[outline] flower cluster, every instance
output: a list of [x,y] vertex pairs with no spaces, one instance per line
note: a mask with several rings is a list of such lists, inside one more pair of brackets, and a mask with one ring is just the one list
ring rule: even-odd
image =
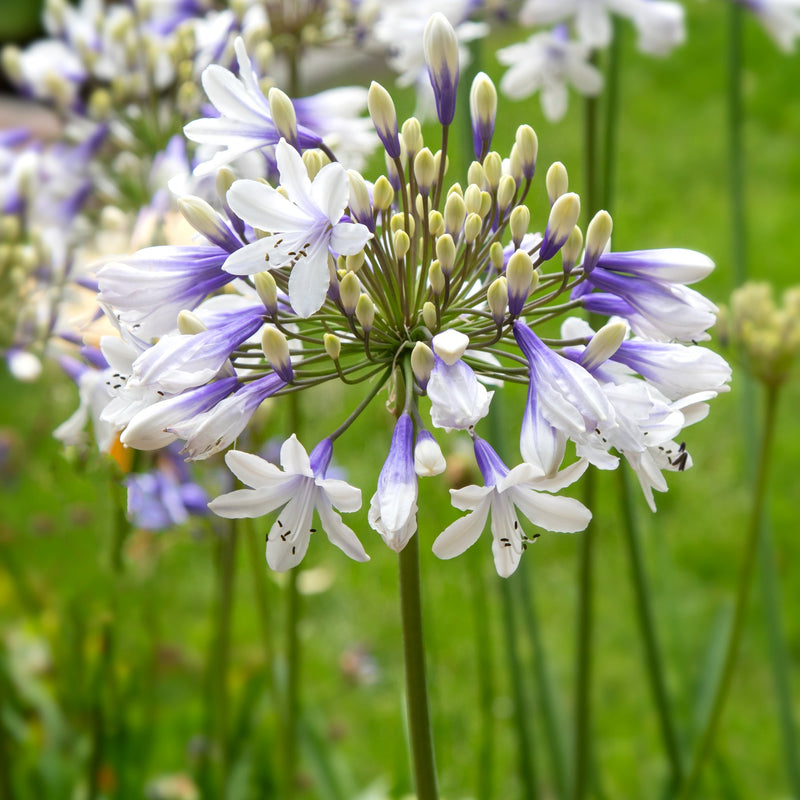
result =
[[[307,551],[316,516],[329,539],[355,560],[368,559],[362,545],[333,509],[350,513],[361,507],[361,490],[326,476],[334,446],[366,408],[386,389],[395,420],[391,443],[369,506],[368,521],[392,550],[400,551],[417,531],[418,478],[442,473],[446,461],[430,427],[471,437],[484,484],[452,491],[454,507],[470,513],[447,528],[433,545],[440,557],[454,557],[477,539],[490,515],[495,563],[500,575],[510,575],[534,534],[525,533],[518,514],[544,530],[577,531],[587,526],[591,514],[579,501],[554,494],[580,477],[588,464],[614,469],[622,454],[636,472],[651,506],[653,490],[667,489],[662,470],[684,470],[691,462],[678,434],[707,411],[706,401],[727,388],[730,372],[722,358],[697,345],[714,321],[716,308],[688,285],[704,277],[714,266],[705,256],[684,249],[610,253],[611,218],[600,210],[583,233],[577,226],[581,199],[569,190],[566,169],[558,162],[548,170],[546,181],[551,208],[543,234],[532,233],[527,198],[536,172],[538,143],[532,127],[521,125],[507,159],[491,149],[497,104],[496,88],[483,73],[472,84],[471,105],[475,158],[463,183],[448,181],[447,146],[459,79],[458,36],[444,16],[435,13],[424,30],[423,47],[442,131],[441,148],[429,150],[415,117],[399,127],[392,97],[376,82],[368,94],[369,113],[386,154],[386,173],[373,182],[340,164],[311,128],[307,133],[282,97],[261,95],[257,82],[231,80],[209,66],[203,83],[223,117],[254,123],[269,108],[279,139],[247,144],[273,150],[279,185],[235,176],[226,166],[216,171],[217,199],[184,196],[179,207],[199,236],[191,246],[151,247],[100,270],[100,297],[122,330],[127,354],[116,359],[108,382],[114,399],[102,415],[132,448],[153,449],[181,439],[188,459],[205,459],[235,443],[264,399],[315,389],[336,381],[364,386],[363,399],[309,454],[293,434],[281,448],[281,468],[243,451],[229,451],[226,463],[245,487],[211,501],[211,509],[226,518],[279,513],[267,536],[267,559],[276,570],[293,567]],[[520,442],[523,463],[510,469],[475,429],[490,411],[493,392],[507,382],[527,385]],[[609,318],[596,332],[577,316],[582,309]],[[244,44],[236,44],[240,65],[247,63]]]

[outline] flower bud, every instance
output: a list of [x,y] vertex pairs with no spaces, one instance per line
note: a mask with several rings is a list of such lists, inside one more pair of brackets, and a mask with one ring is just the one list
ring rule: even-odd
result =
[[262,331],[262,351],[275,372],[286,382],[291,382],[293,378],[293,371],[290,358],[288,342],[283,333],[273,326],[267,324]]
[[474,78],[470,92],[470,111],[473,135],[474,152],[476,160],[481,160],[489,149],[494,131],[497,111],[497,93],[494,85],[490,78],[483,72],[479,72]]
[[[387,176],[391,186],[395,192],[400,191],[402,184],[401,185],[400,175],[396,163],[385,153],[385,163],[387,172]],[[401,149],[401,163],[404,156]]]
[[478,213],[483,218],[485,218],[491,210],[493,201],[490,193],[482,190],[481,195],[481,202],[480,209]]
[[515,138],[515,143],[521,164],[524,177],[529,181],[534,176],[538,151],[538,139],[534,130],[528,125],[521,125],[517,130]]
[[580,255],[581,248],[583,243],[583,236],[579,227],[575,226],[561,250],[562,260],[562,266],[565,273],[569,274],[575,265]]
[[177,202],[178,207],[184,217],[191,226],[210,241],[224,249],[229,249],[232,242],[236,243],[236,238],[228,228],[214,209],[203,199],[193,196],[185,196],[179,198]]
[[530,294],[534,271],[531,257],[525,250],[518,250],[510,257],[506,270],[506,275],[508,283],[509,304],[509,311],[512,316],[518,316]]
[[595,266],[610,240],[613,224],[611,216],[604,210],[599,210],[587,226],[586,245],[583,264],[584,273],[588,274]]
[[445,233],[437,239],[435,248],[437,257],[444,275],[449,276],[452,272],[455,264],[456,254],[456,247],[453,239],[450,234]]
[[376,209],[380,211],[385,211],[389,209],[394,197],[394,190],[388,179],[384,176],[380,176],[373,186],[373,202]]
[[502,324],[508,308],[508,301],[509,297],[507,277],[501,276],[494,280],[487,290],[487,303],[492,314],[493,319],[498,326]]
[[479,214],[475,213],[472,213],[467,216],[464,226],[464,232],[465,240],[469,245],[477,238],[480,233],[482,227],[483,221]]
[[450,187],[447,192],[448,198],[451,193],[456,193],[463,198],[464,196],[464,192],[459,182],[454,182]]
[[396,258],[399,260],[403,259],[410,249],[410,239],[408,234],[403,230],[397,230],[393,236],[393,247]]
[[497,203],[501,213],[505,211],[514,199],[517,187],[515,180],[511,175],[503,175],[498,185],[497,196]]
[[545,179],[548,196],[551,206],[555,203],[557,199],[568,191],[568,175],[565,166],[560,162],[554,162],[548,170]]
[[361,294],[361,288],[359,280],[353,272],[347,272],[340,282],[339,291],[340,300],[345,313],[348,317],[352,317],[355,312],[357,303]]
[[497,271],[502,271],[505,265],[505,259],[504,248],[500,242],[495,242],[491,245],[489,253],[491,262]]
[[432,346],[435,353],[441,359],[449,366],[454,365],[463,355],[469,345],[469,337],[462,332],[454,329],[449,329],[435,335],[432,340]]
[[431,263],[428,273],[428,280],[433,294],[438,297],[444,291],[446,283],[445,276],[439,261],[434,259]]
[[207,328],[201,320],[192,312],[188,310],[182,310],[177,317],[177,328],[179,333],[185,335],[194,335],[206,331]]
[[445,227],[446,232],[455,238],[459,235],[463,226],[466,214],[465,202],[459,194],[454,192],[448,195],[445,205],[444,215]]
[[518,249],[524,236],[526,235],[530,224],[530,212],[527,206],[522,205],[514,208],[510,216],[509,225],[515,247]]
[[520,185],[524,179],[524,171],[520,154],[520,150],[515,143],[511,149],[508,166],[508,171],[514,179],[517,185]]
[[363,250],[358,253],[346,256],[345,261],[345,267],[348,271],[357,272],[361,269],[365,261],[365,254]]
[[431,210],[428,219],[428,225],[431,235],[436,236],[440,236],[444,230],[444,219],[441,213],[437,210]]
[[354,219],[358,222],[366,226],[373,233],[375,229],[371,203],[367,186],[361,174],[354,170],[347,170],[350,188],[349,197],[349,208]]
[[216,193],[227,208],[227,193],[233,184],[238,179],[235,173],[229,166],[224,166],[218,169],[216,176]]
[[401,135],[403,145],[410,160],[423,148],[424,144],[419,120],[412,116],[403,123]]
[[256,291],[265,308],[270,315],[275,315],[278,310],[278,292],[277,285],[273,276],[267,271],[263,271],[255,274],[253,279]]
[[431,17],[426,25],[423,35],[423,50],[436,101],[437,113],[441,125],[449,125],[454,119],[457,87],[459,75],[459,52],[457,36],[453,27],[443,14],[436,12]]
[[605,324],[591,339],[581,355],[580,362],[585,369],[592,371],[614,355],[627,336],[628,330],[627,324],[621,320],[614,320]]
[[437,328],[438,322],[436,307],[432,302],[427,301],[423,304],[422,313],[423,322],[428,329],[432,331]]
[[446,468],[446,462],[439,445],[433,436],[424,429],[420,429],[417,435],[414,453],[414,465],[415,473],[420,477],[430,477],[441,474]]
[[419,190],[421,196],[427,197],[436,178],[436,173],[433,155],[429,149],[425,147],[418,152],[414,160],[414,173]]
[[[411,354],[411,366],[415,377],[423,391],[426,387],[435,363],[434,353],[424,342],[417,342],[414,347]],[[434,322],[435,320],[435,308],[434,310]]]
[[468,183],[478,185],[479,187],[483,187],[487,184],[483,166],[480,162],[473,161],[468,169]]
[[293,146],[297,147],[297,122],[295,110],[290,98],[280,89],[274,87],[269,90],[268,97],[270,112],[273,122],[280,135],[284,138]]
[[398,158],[401,152],[396,111],[392,98],[385,88],[374,80],[369,87],[367,102],[369,114],[378,135],[386,151],[387,156],[392,159]]
[[341,351],[341,340],[335,334],[329,333],[325,333],[323,337],[324,347],[329,357],[334,361],[338,361]]
[[324,152],[318,149],[307,149],[302,154],[302,159],[309,177],[312,181],[317,174],[330,160]]
[[[401,230],[405,230],[405,224],[406,218],[403,213],[395,213],[390,220],[390,230],[394,233]],[[415,222],[413,216],[408,216],[408,228],[409,226],[408,234],[413,237],[415,230]]]
[[497,152],[492,151],[488,153],[483,162],[483,167],[485,180],[492,192],[496,192],[502,173],[502,160],[500,156]]
[[355,311],[356,317],[365,333],[369,333],[372,329],[375,316],[375,307],[371,298],[367,294],[362,293],[357,302]]
[[475,184],[470,184],[464,194],[464,200],[467,213],[479,213],[481,206],[481,188]]
[[560,196],[552,206],[550,215],[540,250],[540,258],[546,261],[553,257],[564,244],[575,226],[580,214],[580,199],[577,194],[569,192]]

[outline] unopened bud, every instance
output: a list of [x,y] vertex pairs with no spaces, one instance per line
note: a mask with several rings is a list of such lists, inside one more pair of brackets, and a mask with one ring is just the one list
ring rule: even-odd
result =
[[[412,350],[411,359],[411,366],[415,377],[423,390],[426,388],[429,379],[433,368],[435,364],[435,359],[433,351],[424,342],[417,342]],[[434,322],[435,320],[435,308],[434,310]]]
[[569,192],[560,196],[553,204],[539,253],[542,260],[548,260],[554,256],[564,244],[572,231],[580,214],[580,199],[577,194]]
[[464,194],[464,200],[467,213],[479,213],[481,206],[481,188],[475,184],[470,184]]
[[459,194],[455,193],[450,193],[446,201],[444,213],[445,231],[455,238],[459,235],[463,226],[466,214],[465,202]]
[[412,116],[403,123],[401,135],[403,145],[409,158],[413,158],[422,148],[424,144],[419,120]]
[[475,161],[473,161],[468,169],[468,183],[477,185],[483,188],[486,184],[486,178],[482,163]]
[[417,435],[414,453],[414,466],[416,474],[420,477],[430,477],[441,474],[446,468],[446,462],[439,445],[433,436],[426,429],[421,429]]
[[445,233],[436,240],[436,254],[442,269],[444,275],[449,276],[452,272],[455,264],[456,254],[456,247],[453,239],[450,234]]
[[329,333],[325,333],[323,337],[324,347],[329,357],[334,361],[338,361],[341,351],[341,340],[335,334]]
[[505,255],[503,245],[499,242],[494,242],[491,246],[489,251],[490,259],[493,265],[499,272],[503,270],[505,263]]
[[265,308],[270,315],[276,314],[278,310],[278,292],[277,285],[273,276],[266,270],[255,275],[253,280],[257,293]]
[[473,137],[474,154],[477,160],[481,160],[489,149],[494,131],[497,109],[497,93],[494,85],[489,77],[483,72],[479,72],[474,78],[470,92],[470,109]]
[[295,110],[290,98],[280,89],[274,87],[269,90],[268,99],[272,120],[279,134],[293,146],[297,145],[297,122]]
[[460,183],[456,182],[449,187],[447,194],[448,198],[451,193],[458,193],[463,199],[464,193]]
[[627,336],[628,330],[627,324],[621,320],[615,320],[607,323],[593,336],[580,357],[580,364],[590,372],[602,364],[616,353],[620,346]]
[[375,316],[375,307],[371,298],[363,292],[360,296],[356,305],[355,314],[363,330],[367,333],[372,330]]
[[358,272],[364,264],[365,258],[365,254],[363,250],[358,253],[346,256],[345,261],[345,268],[349,271],[354,272]]
[[192,312],[188,310],[182,310],[177,317],[177,328],[179,333],[185,335],[194,335],[206,331],[207,328],[201,320]]
[[397,230],[393,236],[393,247],[396,258],[399,260],[403,259],[410,249],[410,239],[408,234],[403,230]]
[[423,34],[423,51],[435,97],[438,117],[441,125],[449,125],[453,120],[455,112],[456,98],[459,75],[459,53],[458,38],[452,25],[442,13],[436,12],[429,19]]
[[[406,216],[402,213],[395,213],[390,220],[390,230],[394,233],[405,229]],[[408,216],[408,232],[409,236],[413,236],[415,231],[415,222],[413,216]]]
[[477,238],[480,233],[482,227],[483,221],[480,215],[476,213],[472,213],[467,216],[464,226],[464,232],[465,240],[469,245]]
[[483,218],[485,218],[491,210],[493,201],[490,193],[486,191],[481,191],[481,203],[480,208],[478,214]]
[[518,316],[521,312],[524,305],[530,293],[534,273],[532,261],[530,256],[525,250],[518,250],[510,257],[506,270],[506,275],[508,283],[509,311],[512,316]]
[[193,196],[186,196],[178,199],[177,204],[180,211],[189,224],[211,242],[224,249],[229,250],[232,244],[235,246],[237,242],[236,238],[224,223],[216,211],[203,199]]
[[566,168],[561,162],[554,162],[547,171],[545,182],[548,196],[551,206],[556,202],[556,200],[568,191],[568,176]]
[[235,173],[229,166],[223,166],[217,171],[216,178],[216,193],[227,207],[227,193],[233,184],[238,179]]
[[356,221],[366,226],[370,231],[374,231],[374,223],[371,204],[368,189],[365,181],[361,174],[354,170],[348,170],[348,174],[350,190],[349,195],[349,207],[352,214]]
[[274,326],[268,325],[263,328],[261,344],[265,356],[275,372],[286,382],[291,382],[293,378],[293,371],[290,358],[288,341],[283,333]]
[[433,210],[429,212],[428,225],[431,235],[436,236],[441,235],[444,230],[444,219],[441,213],[437,210]]
[[440,263],[437,259],[431,262],[431,263],[428,273],[428,280],[432,291],[435,296],[441,295],[445,288],[446,282],[445,276]]
[[516,192],[517,187],[514,178],[510,175],[503,175],[498,185],[497,198],[498,209],[503,213],[511,203]]
[[610,240],[613,227],[612,217],[604,210],[600,210],[594,216],[587,227],[586,244],[583,265],[584,273],[588,274],[595,266]]
[[492,314],[493,319],[498,326],[502,324],[508,308],[508,302],[509,296],[507,278],[503,275],[494,280],[487,290],[487,303]]
[[528,180],[532,179],[534,175],[538,153],[538,139],[534,130],[528,125],[521,125],[517,130],[515,138],[515,142],[520,160],[524,177]]
[[313,180],[319,172],[330,160],[324,152],[318,149],[307,149],[302,154],[302,159],[307,171],[309,178]]
[[515,247],[519,248],[522,240],[528,231],[530,223],[530,212],[527,206],[516,206],[511,213],[510,218],[509,225]]
[[376,209],[380,211],[385,211],[389,209],[394,197],[394,190],[388,179],[384,176],[380,176],[373,186],[373,202]]
[[422,196],[427,197],[436,178],[435,164],[433,156],[430,150],[425,147],[418,152],[414,160],[414,174],[418,185],[419,191]]
[[502,173],[502,160],[500,156],[497,152],[492,151],[488,153],[483,162],[483,168],[486,182],[493,193],[497,190]]
[[575,265],[580,255],[583,242],[583,236],[579,227],[575,226],[561,250],[562,258],[562,266],[565,273],[569,274]]
[[516,144],[512,145],[512,146],[509,158],[508,168],[509,172],[519,186],[524,179],[524,171],[519,149]]
[[367,102],[369,114],[378,135],[386,151],[387,156],[392,159],[399,157],[401,153],[396,112],[392,98],[386,89],[378,83],[373,81],[369,87]]
[[359,280],[353,272],[347,272],[340,282],[339,289],[339,295],[345,314],[350,317],[355,313],[356,306],[361,293],[361,288]]
[[423,304],[422,313],[423,322],[428,329],[432,331],[436,330],[438,324],[438,320],[436,307],[431,301],[427,301]]

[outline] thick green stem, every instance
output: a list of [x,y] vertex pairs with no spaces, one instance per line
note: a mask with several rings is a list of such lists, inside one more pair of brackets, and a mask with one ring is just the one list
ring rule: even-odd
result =
[[301,599],[298,584],[300,568],[298,565],[289,571],[288,576],[286,635],[287,639],[286,648],[287,655],[283,735],[284,749],[283,765],[284,769],[284,788],[283,797],[289,800],[295,796],[296,790],[297,760],[297,746],[300,710],[300,690],[301,652],[299,634],[299,624],[301,613]]
[[624,521],[623,530],[630,560],[631,575],[635,593],[635,603],[644,649],[648,677],[656,706],[662,736],[670,764],[671,776],[670,780],[672,792],[676,790],[683,778],[682,756],[673,716],[663,668],[663,660],[657,637],[651,599],[652,595],[642,553],[638,527],[633,508],[630,485],[625,472],[621,468],[618,472],[620,496],[622,500]]
[[763,432],[756,475],[753,504],[744,549],[743,559],[737,591],[733,621],[727,645],[722,669],[713,697],[710,713],[698,738],[690,768],[680,794],[681,800],[689,800],[696,791],[704,763],[710,754],[733,677],[740,647],[756,558],[760,526],[766,495],[767,478],[775,427],[778,387],[770,385],[767,389]]
[[421,600],[419,558],[419,532],[412,537],[399,555],[399,577],[409,729],[417,800],[435,800],[438,796],[433,739],[430,717],[425,665],[425,656]]

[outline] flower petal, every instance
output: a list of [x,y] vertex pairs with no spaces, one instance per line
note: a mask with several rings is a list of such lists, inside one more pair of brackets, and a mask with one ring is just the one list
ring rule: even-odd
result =
[[340,516],[333,509],[329,502],[318,501],[317,510],[322,526],[330,541],[352,559],[361,562],[367,562],[369,558],[361,543],[353,531],[343,523]]
[[474,511],[460,518],[446,528],[435,540],[432,548],[435,555],[442,559],[450,559],[462,553],[477,541],[485,526],[491,504],[488,499],[477,505]]

